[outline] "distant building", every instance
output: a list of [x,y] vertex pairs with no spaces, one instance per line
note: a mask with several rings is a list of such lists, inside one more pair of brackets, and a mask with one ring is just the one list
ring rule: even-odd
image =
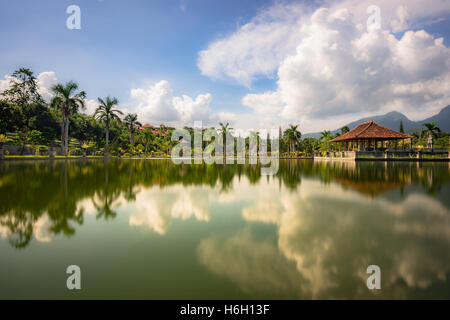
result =
[[141,127],[139,127],[140,130],[144,130],[150,127],[152,134],[156,135],[163,136],[163,137],[167,135],[167,131],[168,131],[166,126],[162,124],[161,124],[159,128],[157,128],[153,126],[150,124],[145,124]]

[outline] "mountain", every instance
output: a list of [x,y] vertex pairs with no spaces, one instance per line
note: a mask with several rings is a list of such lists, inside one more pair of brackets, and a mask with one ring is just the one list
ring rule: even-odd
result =
[[[404,122],[403,123],[404,131],[410,133],[416,131],[422,130],[423,128],[422,124],[434,121],[441,130],[446,132],[450,132],[450,104],[442,109],[439,113],[431,117],[418,121],[413,121],[409,119],[403,114],[399,112],[393,111],[382,115],[364,118],[357,120],[346,125],[351,129],[364,122],[372,120],[381,125],[390,129],[398,131],[400,127],[400,121]],[[320,138],[321,134],[318,132],[313,133],[307,133],[302,135],[303,138],[310,137]],[[339,129],[333,130],[332,133],[340,132],[340,127]]]
[[431,122],[436,122],[436,124],[441,130],[446,132],[450,132],[450,105],[448,105],[448,106],[442,109],[438,114],[418,122],[421,124]]

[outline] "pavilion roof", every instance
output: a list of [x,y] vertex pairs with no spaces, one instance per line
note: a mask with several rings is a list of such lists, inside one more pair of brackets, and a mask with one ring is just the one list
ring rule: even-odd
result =
[[379,140],[401,139],[405,139],[412,138],[412,136],[404,133],[398,132],[382,126],[378,124],[373,121],[368,121],[358,125],[358,126],[348,132],[337,137],[331,140],[331,142],[336,142],[350,140],[381,139]]

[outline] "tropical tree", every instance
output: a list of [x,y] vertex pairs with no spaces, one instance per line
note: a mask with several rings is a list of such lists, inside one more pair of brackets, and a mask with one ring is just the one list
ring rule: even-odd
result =
[[128,114],[124,119],[124,121],[130,135],[130,156],[131,156],[133,152],[134,140],[134,135],[138,126],[142,126],[142,125],[137,119],[137,114]]
[[27,68],[21,68],[13,72],[9,85],[9,88],[0,94],[5,97],[8,102],[21,108],[22,115],[24,118],[24,123],[27,129],[29,127],[30,123],[29,123],[33,115],[33,109],[38,104],[44,104],[43,100],[38,91],[37,80],[31,70]]
[[433,141],[435,137],[436,137],[438,132],[441,132],[440,128],[436,126],[436,124],[435,122],[431,122],[429,123],[425,123],[422,125],[426,128],[423,130],[423,134],[424,136],[428,136],[430,140],[431,146],[427,146],[430,147],[432,150],[433,148]]
[[101,104],[97,108],[94,114],[94,117],[105,124],[106,137],[105,138],[106,142],[105,151],[105,155],[108,156],[109,152],[109,137],[110,127],[111,121],[115,120],[120,121],[119,115],[123,115],[122,111],[118,109],[114,108],[118,103],[118,99],[107,96],[104,101],[100,96],[97,101]]
[[284,132],[284,138],[289,145],[289,152],[294,152],[295,150],[295,145],[297,145],[300,143],[301,135],[300,131],[297,129],[299,125],[294,125],[290,124],[288,130],[287,128]]
[[148,147],[153,141],[154,136],[151,128],[146,128],[142,131],[141,136],[141,140],[144,145],[145,158],[146,156],[147,158],[148,151]]
[[331,140],[333,136],[332,135],[330,131],[326,130],[324,131],[322,131],[321,134],[320,140],[323,141],[327,144],[327,150],[329,153],[330,149],[329,140]]
[[78,84],[72,81],[70,81],[64,85],[62,84],[57,84],[51,88],[54,93],[55,97],[50,101],[50,106],[60,111],[62,119],[61,124],[61,142],[63,154],[66,156],[68,155],[68,141],[69,125],[70,119],[73,114],[77,113],[79,108],[85,109],[85,103],[86,93],[82,91],[75,93],[78,88]]
[[220,127],[219,130],[220,134],[221,132],[222,138],[223,147],[223,151],[224,159],[226,156],[226,140],[229,135],[231,135],[233,128],[229,127],[229,123],[224,124],[221,122],[219,122]]
[[[248,151],[249,150],[251,154],[256,155],[257,151],[259,148],[259,142],[260,136],[259,131],[253,130],[255,131],[250,131],[248,139],[248,144],[247,142],[248,147]],[[250,151],[250,141],[252,140],[256,141],[256,146],[251,146],[253,147]],[[256,150],[254,149],[255,147],[256,149]]]
[[0,135],[0,159],[3,159],[4,157],[4,152],[3,148],[4,142],[5,144],[8,140],[6,136],[7,135],[1,134]]

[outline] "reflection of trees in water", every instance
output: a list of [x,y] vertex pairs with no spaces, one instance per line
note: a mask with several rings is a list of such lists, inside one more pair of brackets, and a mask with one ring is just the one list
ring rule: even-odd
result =
[[[47,213],[50,223],[50,231],[54,234],[63,234],[71,237],[75,232],[74,225],[82,225],[84,213],[79,207],[80,200],[91,199],[97,211],[97,219],[112,219],[117,215],[114,211],[115,203],[121,195],[128,201],[135,201],[139,187],[164,186],[179,184],[186,186],[193,185],[204,185],[220,188],[221,192],[227,192],[232,189],[235,177],[240,181],[245,176],[251,184],[258,184],[262,178],[260,164],[250,165],[223,165],[211,164],[175,165],[169,160],[101,160],[37,162],[0,162],[0,226],[7,229],[11,235],[10,242],[14,247],[21,248],[28,246],[33,234],[33,226],[40,217]],[[433,194],[440,190],[443,184],[450,181],[448,165],[444,163],[438,163],[349,162],[322,162],[281,160],[277,175],[264,179],[275,179],[289,189],[297,189],[303,176],[317,178],[324,182],[336,181],[361,193],[374,196],[388,189],[402,187],[414,183],[423,187],[428,193]]]

